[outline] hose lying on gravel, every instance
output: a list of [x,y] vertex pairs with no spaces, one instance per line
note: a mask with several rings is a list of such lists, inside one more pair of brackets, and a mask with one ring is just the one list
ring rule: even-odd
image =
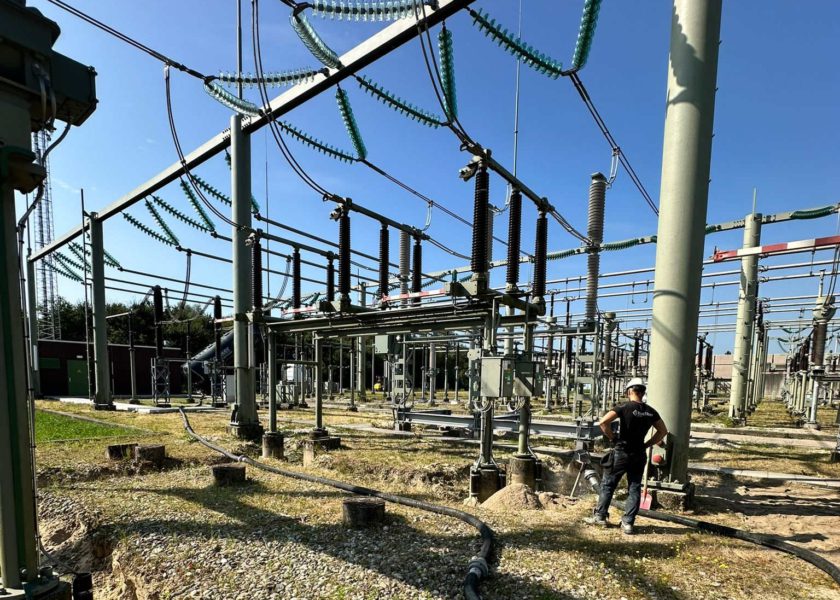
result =
[[[773,535],[748,532],[731,527],[710,522],[693,519],[678,515],[656,511],[640,509],[638,514],[648,518],[682,525],[696,529],[702,532],[738,539],[771,548],[788,553],[808,562],[829,575],[836,583],[840,584],[840,568],[836,565],[812,551],[789,543]],[[619,500],[612,503],[623,509],[625,503]]]
[[367,488],[331,479],[276,468],[252,459],[246,456],[233,454],[203,438],[193,430],[183,409],[179,409],[186,430],[190,436],[202,444],[234,461],[245,463],[262,470],[279,475],[335,488],[357,495],[376,497],[389,502],[458,519],[476,528],[481,535],[482,545],[478,553],[471,559],[463,586],[464,595],[467,600],[481,600],[478,588],[480,581],[488,576],[489,572],[488,562],[493,548],[493,531],[488,525],[478,518],[464,511],[390,494]]

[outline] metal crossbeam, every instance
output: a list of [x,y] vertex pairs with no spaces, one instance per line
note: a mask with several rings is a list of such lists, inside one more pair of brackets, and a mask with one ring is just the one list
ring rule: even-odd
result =
[[[312,81],[294,86],[270,102],[267,114],[254,118],[242,118],[242,130],[248,135],[264,127],[268,122],[285,114],[331,88],[390,52],[415,38],[422,29],[436,25],[471,4],[475,0],[439,0],[437,9],[426,7],[423,18],[411,17],[399,20],[369,38],[340,57],[343,67],[339,69],[328,69],[327,75],[319,74]],[[180,162],[176,162],[133,190],[98,212],[100,220],[105,220],[118,214],[149,195],[161,189],[184,174],[184,168]],[[230,145],[230,132],[227,128],[185,156],[187,168],[193,169],[221,152]],[[35,261],[62,247],[83,233],[87,226],[82,224],[61,235],[50,244],[33,253],[29,260]]]

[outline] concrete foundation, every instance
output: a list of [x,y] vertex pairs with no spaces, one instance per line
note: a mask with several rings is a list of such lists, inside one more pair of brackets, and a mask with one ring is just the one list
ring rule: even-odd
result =
[[340,448],[340,437],[332,436],[326,436],[303,441],[303,463],[304,467],[310,466],[318,455],[332,450],[336,450]]
[[661,508],[672,511],[681,511],[694,509],[695,503],[695,484],[689,483],[685,492],[678,492],[663,490],[649,490],[653,498],[652,508],[657,509]]
[[343,523],[348,526],[354,528],[362,528],[376,526],[382,523],[385,517],[385,501],[379,498],[365,497],[352,497],[344,500],[342,504],[342,511]]
[[146,463],[158,468],[162,466],[166,458],[166,454],[165,445],[137,445],[134,449],[134,458],[136,463]]
[[528,486],[534,491],[537,487],[537,478],[538,462],[535,457],[528,455],[517,455],[510,458],[508,465],[508,484],[520,483]]
[[264,433],[264,429],[262,425],[258,423],[231,423],[228,427],[228,433],[234,437],[241,440],[246,440],[256,442],[260,440]]
[[284,435],[279,432],[266,432],[262,438],[262,458],[272,458],[280,460],[284,458]]
[[220,487],[244,483],[246,480],[246,468],[244,464],[236,463],[228,463],[226,464],[214,465],[210,467],[211,472],[214,480],[214,485]]
[[504,474],[495,465],[487,465],[478,469],[472,468],[470,474],[470,496],[476,498],[479,503],[486,501],[491,496],[504,487],[505,479]]
[[128,444],[113,444],[107,446],[105,455],[107,459],[117,461],[136,456],[135,455],[135,448],[139,445],[135,443],[130,443]]

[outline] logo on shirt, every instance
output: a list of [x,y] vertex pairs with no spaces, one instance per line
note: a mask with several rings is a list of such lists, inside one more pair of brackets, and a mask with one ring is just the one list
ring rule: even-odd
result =
[[634,417],[645,417],[650,418],[654,416],[652,412],[648,412],[639,410],[638,409],[634,409],[632,413]]

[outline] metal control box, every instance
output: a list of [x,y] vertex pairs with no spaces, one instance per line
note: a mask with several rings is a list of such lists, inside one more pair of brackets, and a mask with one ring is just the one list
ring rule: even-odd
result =
[[514,359],[510,357],[481,357],[480,379],[481,387],[480,395],[483,397],[498,398],[510,397],[514,396],[515,363]]
[[386,355],[395,353],[396,346],[394,336],[385,334],[386,335],[376,335],[374,339],[374,347],[376,355]]
[[526,397],[531,397],[542,396],[544,392],[544,386],[545,366],[542,362],[520,359],[515,362],[515,373],[513,391],[513,396]]

